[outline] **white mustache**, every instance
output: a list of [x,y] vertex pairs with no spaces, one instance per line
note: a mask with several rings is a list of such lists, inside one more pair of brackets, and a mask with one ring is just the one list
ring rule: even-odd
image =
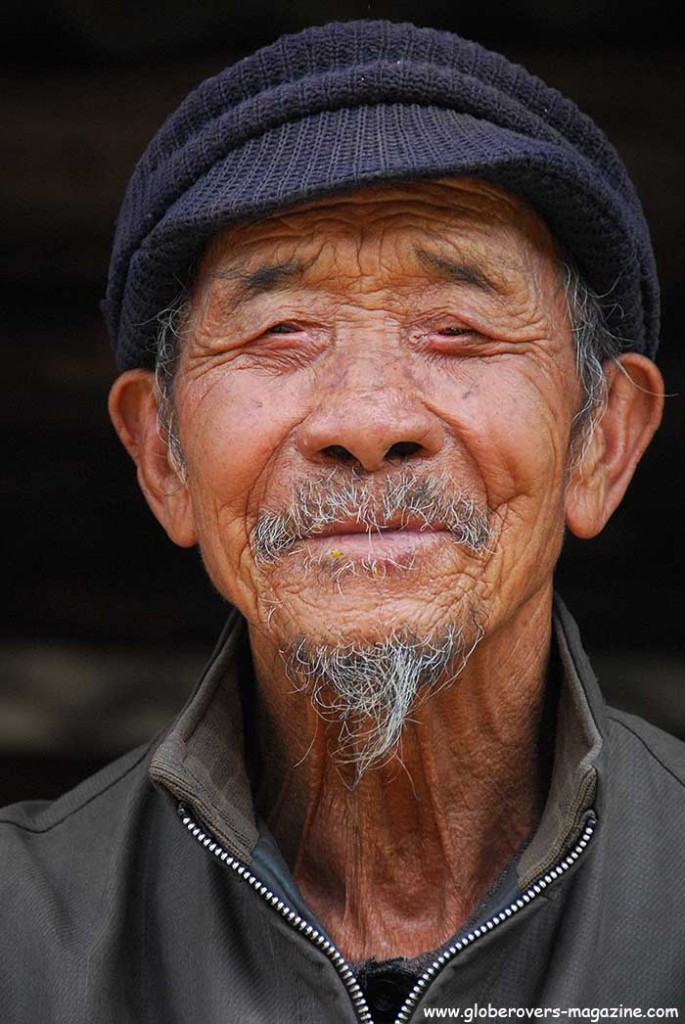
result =
[[490,521],[492,510],[464,494],[444,477],[421,477],[413,470],[404,469],[396,475],[380,481],[365,481],[356,476],[338,481],[330,474],[305,481],[297,487],[289,505],[283,510],[266,509],[259,516],[251,537],[255,561],[259,564],[271,564],[289,551],[299,541],[319,534],[334,524],[352,522],[363,527],[369,534],[391,528],[397,529],[418,523],[420,528],[438,527],[448,531],[457,542],[477,553],[488,547],[493,535]]

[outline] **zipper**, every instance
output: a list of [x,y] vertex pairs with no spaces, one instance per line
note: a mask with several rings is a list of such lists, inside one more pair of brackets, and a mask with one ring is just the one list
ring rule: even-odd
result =
[[[239,860],[224,850],[209,832],[196,823],[180,803],[177,810],[183,824],[195,839],[247,883],[294,928],[304,935],[326,955],[336,969],[350,996],[359,1024],[373,1024],[373,1019],[361,988],[350,966],[334,944],[303,918],[263,883]],[[591,839],[598,820],[592,816],[587,819],[580,837],[570,851],[552,868],[537,879],[512,903],[451,945],[422,973],[399,1011],[395,1024],[407,1024],[420,999],[437,974],[463,950],[522,910],[555,881],[565,874],[581,856]]]
[[593,834],[597,820],[593,815],[586,822],[580,837],[568,854],[551,869],[536,880],[513,902],[450,946],[432,963],[420,977],[401,1008],[394,1024],[407,1024],[415,1008],[427,987],[441,970],[464,949],[472,945],[481,937],[516,914],[537,897],[548,886],[568,871],[579,858],[587,846]]
[[293,927],[313,942],[328,958],[336,969],[344,984],[352,1001],[358,1020],[362,1024],[373,1024],[373,1019],[361,988],[350,966],[335,946],[312,925],[305,920],[255,876],[243,863],[223,849],[210,834],[193,821],[180,803],[177,809],[184,825],[195,839],[246,882]]

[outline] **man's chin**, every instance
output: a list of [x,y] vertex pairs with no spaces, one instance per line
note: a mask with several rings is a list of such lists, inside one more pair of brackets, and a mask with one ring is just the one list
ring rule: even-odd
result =
[[[452,576],[415,571],[399,579],[400,570],[393,566],[386,576],[386,568],[373,562],[336,579],[315,579],[310,572],[299,578],[292,572],[285,587],[278,586],[275,577],[260,597],[261,618],[274,647],[290,648],[304,639],[310,645],[322,645],[333,648],[353,648],[385,644],[400,636],[427,643],[448,633],[464,633],[467,639],[477,635],[483,617],[480,613],[481,602],[472,586],[459,591]],[[465,577],[457,577],[456,583],[464,581]]]

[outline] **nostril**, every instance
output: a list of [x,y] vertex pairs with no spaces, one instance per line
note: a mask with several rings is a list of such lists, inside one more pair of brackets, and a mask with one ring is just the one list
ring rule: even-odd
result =
[[[385,453],[381,461],[403,460],[422,450],[422,445],[417,442],[395,442]],[[326,446],[321,449],[321,454],[327,458],[337,462],[347,464],[352,463],[365,465],[360,459],[347,448],[341,445],[334,444]]]
[[352,461],[356,462],[357,460],[350,451],[343,446],[339,445],[330,445],[322,448],[322,454],[341,462],[347,463]]
[[394,458],[399,459],[403,459],[408,457],[421,450],[421,445],[416,442],[397,442],[391,446],[386,453],[385,457],[388,461]]

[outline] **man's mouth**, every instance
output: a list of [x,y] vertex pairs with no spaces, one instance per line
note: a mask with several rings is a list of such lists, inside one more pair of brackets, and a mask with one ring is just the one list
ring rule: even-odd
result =
[[365,522],[355,519],[341,520],[323,525],[310,531],[303,539],[309,540],[328,539],[336,537],[357,537],[364,534],[370,541],[375,541],[392,534],[408,533],[413,534],[443,532],[448,528],[442,524],[430,523],[424,519],[407,517],[379,523],[370,526]]
[[386,576],[394,570],[410,569],[417,557],[432,552],[444,539],[447,532],[445,526],[428,524],[424,521],[410,520],[408,521],[379,525],[371,529],[366,525],[355,521],[348,521],[333,523],[312,532],[299,542],[308,555],[324,566],[329,565],[332,571],[342,573],[360,568],[374,575]]
[[475,555],[485,550],[492,536],[487,506],[466,496],[446,479],[420,479],[406,469],[399,475],[380,482],[341,479],[337,490],[332,490],[330,475],[308,481],[297,487],[291,505],[281,511],[266,510],[259,517],[253,533],[253,544],[256,560],[262,565],[274,562],[291,552],[304,550],[317,559],[329,558],[349,562],[357,557],[409,561],[416,556],[444,544],[447,537]]

